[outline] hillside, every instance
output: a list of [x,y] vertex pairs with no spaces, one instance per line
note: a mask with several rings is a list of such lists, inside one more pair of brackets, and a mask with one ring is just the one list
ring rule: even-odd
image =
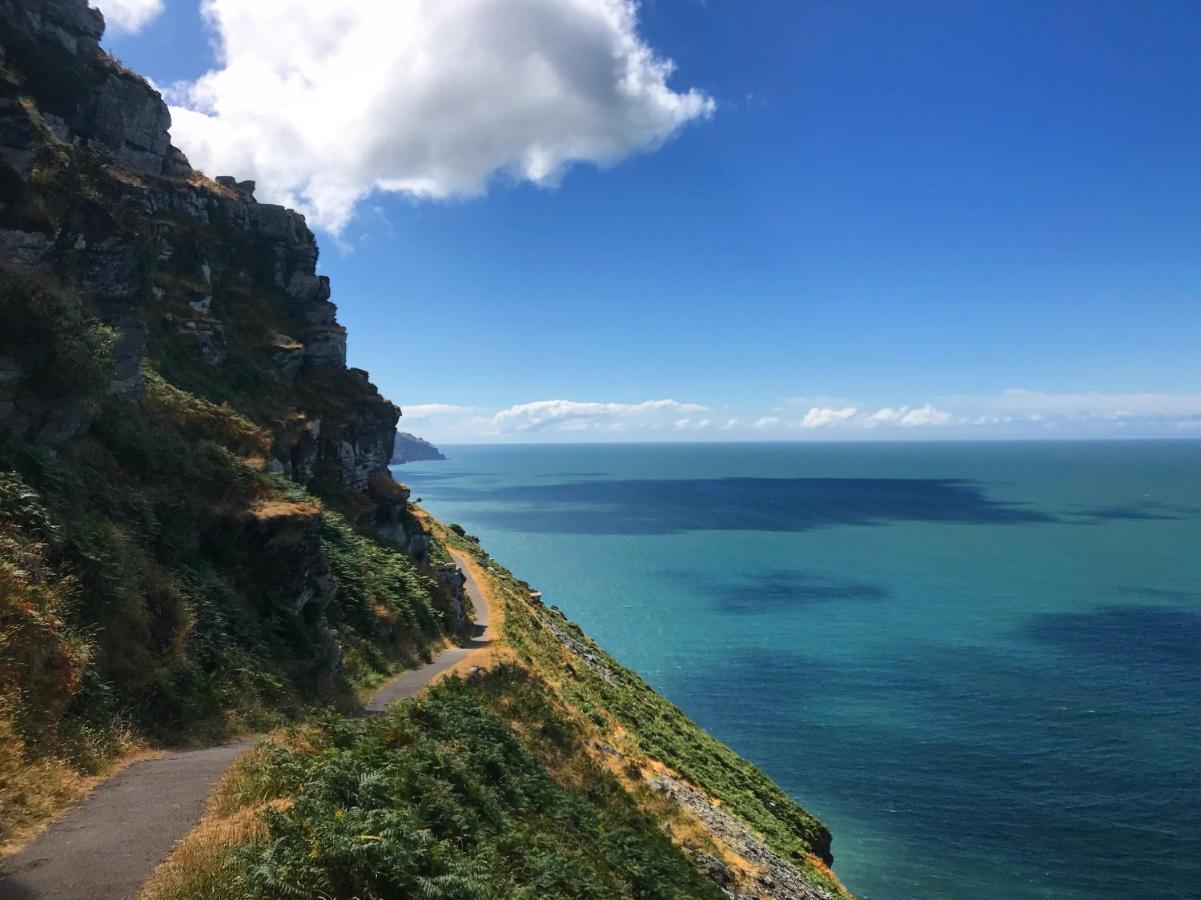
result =
[[[155,883],[155,896],[570,897],[836,896],[843,891],[829,871],[830,834],[760,772],[703,732],[554,611],[529,603],[525,587],[470,540],[426,517],[389,473],[399,412],[347,358],[328,279],[317,274],[318,247],[301,214],[255,200],[253,183],[195,172],[169,139],[169,111],[152,87],[98,49],[103,20],[81,0],[0,0],[0,718],[0,844],[10,849],[30,837],[96,779],[147,748],[205,744],[237,734],[270,732],[271,738],[233,768],[212,801],[211,820],[177,852]],[[503,613],[502,640],[486,665],[376,717],[358,718],[363,690],[470,634],[471,612],[451,550],[466,554]],[[224,820],[220,841],[203,830]]]
[[396,464],[425,460],[442,460],[447,459],[438,448],[428,441],[407,432],[397,432],[391,463]]

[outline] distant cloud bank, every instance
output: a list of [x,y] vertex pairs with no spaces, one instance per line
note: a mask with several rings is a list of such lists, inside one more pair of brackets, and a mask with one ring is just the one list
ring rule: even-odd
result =
[[763,411],[666,399],[631,402],[544,400],[522,403],[493,411],[442,403],[428,403],[405,408],[405,417],[420,422],[423,436],[443,441],[698,440],[773,440],[949,438],[1045,438],[1152,436],[1201,436],[1201,394],[1058,394],[1012,389],[995,395],[949,397],[917,405],[876,406],[839,402],[817,405],[796,399],[784,400]]
[[[489,420],[479,419],[478,423],[489,430],[486,434],[498,434],[535,431],[556,428],[569,431],[596,430],[623,431],[625,427],[642,428],[649,426],[659,426],[682,413],[703,412],[707,408],[699,404],[678,402],[670,399],[644,401],[639,403],[593,402],[581,402],[562,400],[547,400],[515,405],[496,412]],[[674,424],[691,421],[687,419],[676,419]]]
[[[697,90],[677,91],[667,85],[674,66],[640,39],[634,0],[310,0],[203,0],[202,11],[215,33],[220,65],[197,80],[171,87],[174,142],[205,172],[257,179],[260,197],[302,208],[316,225],[336,234],[347,225],[360,201],[375,190],[433,199],[481,195],[496,174],[553,186],[573,163],[613,164],[632,154],[656,148],[688,123],[712,115],[715,101]],[[108,0],[108,8],[154,5],[152,0]]]

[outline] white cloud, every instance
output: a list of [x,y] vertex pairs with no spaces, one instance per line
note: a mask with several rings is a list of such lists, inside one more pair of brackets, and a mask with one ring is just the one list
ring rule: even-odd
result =
[[92,0],[92,5],[103,13],[107,27],[117,32],[136,33],[161,13],[164,8],[164,0]]
[[905,410],[896,422],[903,427],[917,427],[945,425],[952,421],[952,415],[948,412],[938,409],[928,403],[921,407]]
[[473,407],[441,403],[431,403],[406,406],[402,407],[404,419],[425,419],[437,416],[444,416],[469,413],[473,411]]
[[838,408],[839,409],[814,407],[809,410],[799,424],[804,428],[819,428],[843,423],[855,417],[858,413],[858,409],[853,406]]
[[705,411],[706,407],[692,403],[684,403],[669,399],[644,401],[639,403],[585,402],[562,400],[546,400],[514,405],[496,412],[490,420],[495,432],[528,431],[551,426],[564,427],[568,422],[575,429],[582,420],[591,420],[594,427],[611,424],[615,420],[634,419],[653,424],[662,424],[662,416]]
[[953,421],[953,415],[928,403],[919,407],[904,406],[896,407],[883,407],[870,412],[854,406],[845,406],[837,408],[823,407],[812,407],[796,425],[805,429],[843,428],[854,429],[873,429],[892,426],[911,428],[946,425]]
[[689,122],[712,115],[715,101],[696,90],[677,92],[667,85],[674,65],[656,54],[638,35],[635,0],[403,0],[203,0],[202,10],[217,36],[221,65],[196,81],[172,88],[175,142],[206,172],[257,179],[260,198],[291,204],[308,213],[317,225],[336,233],[346,226],[357,203],[375,189],[425,198],[470,197],[484,192],[495,173],[553,186],[572,163],[613,164],[635,152],[654,149]]
[[1022,415],[1032,418],[1037,415],[1041,418],[1057,417],[1074,420],[1115,420],[1137,418],[1167,419],[1184,418],[1201,415],[1201,394],[1132,393],[1108,394],[1097,392],[1073,393],[1054,393],[1017,389],[1009,389],[997,395],[954,397],[950,402],[960,405],[986,409],[997,414]]
[[944,398],[918,405],[869,406],[855,403],[794,409],[791,414],[766,402],[738,409],[716,404],[707,406],[668,399],[632,403],[544,400],[514,405],[498,410],[431,402],[404,408],[411,429],[434,441],[479,441],[630,440],[849,439],[962,438],[1147,436],[1152,437],[1191,436],[1201,433],[1201,394],[1050,394],[1035,392],[1011,391],[975,397]]

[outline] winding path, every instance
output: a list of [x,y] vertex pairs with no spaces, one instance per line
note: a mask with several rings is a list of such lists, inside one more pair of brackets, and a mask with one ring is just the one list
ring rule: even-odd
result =
[[[489,646],[492,640],[489,605],[475,578],[472,566],[461,553],[451,551],[466,579],[466,592],[472,601],[476,615],[473,638],[466,647],[458,647],[445,650],[428,664],[397,675],[374,692],[365,707],[369,714],[383,713],[393,702],[412,696],[436,677],[450,669],[476,652]],[[0,892],[0,900],[4,899]]]
[[[238,755],[252,747],[255,739],[249,738],[237,742],[200,750],[176,752],[130,765],[88,794],[81,803],[55,822],[23,850],[0,862],[0,900],[133,900],[144,884],[177,841],[186,835],[201,818],[208,795],[224,770]],[[375,691],[366,705],[368,714],[380,714],[395,701],[413,696],[434,679],[491,643],[489,605],[475,578],[471,565],[462,554],[454,554],[466,577],[466,590],[476,611],[475,635],[468,647],[447,649],[425,666],[398,674]]]

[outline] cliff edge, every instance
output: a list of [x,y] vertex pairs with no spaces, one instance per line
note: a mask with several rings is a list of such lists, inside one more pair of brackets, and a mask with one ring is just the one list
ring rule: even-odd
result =
[[[346,357],[347,340],[303,215],[256,200],[254,183],[196,172],[169,139],[170,115],[158,92],[99,49],[103,18],[82,0],[0,0],[0,853],[13,850],[117,765],[148,749],[215,742],[252,732],[271,735],[229,773],[211,799],[212,816],[166,861],[147,896],[509,897],[841,897],[847,894],[830,871],[830,833],[758,770],[701,730],[469,540],[425,515],[389,473],[400,412]],[[481,664],[376,717],[361,717],[363,692],[474,633],[466,580],[452,550],[503,611],[500,638]]]

